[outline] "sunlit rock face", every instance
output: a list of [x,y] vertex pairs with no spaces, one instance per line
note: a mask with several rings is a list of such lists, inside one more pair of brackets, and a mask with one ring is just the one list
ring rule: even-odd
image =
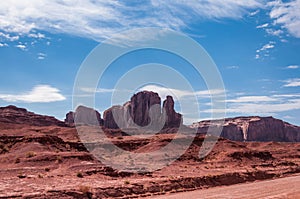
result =
[[[254,116],[252,117],[243,117],[229,118],[225,119],[223,126],[222,132],[220,136],[231,140],[242,141],[260,141],[264,142],[264,141],[299,142],[300,140],[300,127],[296,126],[275,118],[271,117],[262,117]],[[190,126],[193,128],[198,128],[198,133],[203,134],[207,132],[208,127],[212,126],[217,123],[213,121],[201,121]]]

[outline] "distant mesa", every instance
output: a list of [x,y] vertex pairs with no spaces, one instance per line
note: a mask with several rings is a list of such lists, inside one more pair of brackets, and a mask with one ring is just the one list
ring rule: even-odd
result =
[[76,124],[95,125],[103,125],[103,121],[101,118],[101,114],[97,111],[91,108],[83,106],[78,106],[75,111],[76,112],[71,111],[66,114],[66,116],[65,123],[69,125],[70,126],[74,126],[76,122]]
[[[149,91],[143,91],[133,95],[128,102],[122,105],[116,105],[104,111],[102,119],[100,113],[94,109],[83,106],[78,106],[75,111],[67,113],[64,122],[58,120],[54,117],[36,114],[25,109],[14,106],[0,107],[0,123],[21,124],[35,126],[51,126],[74,127],[75,123],[79,125],[87,125],[100,126],[110,132],[115,132],[119,135],[126,135],[119,129],[137,129],[142,133],[152,130],[167,133],[176,133],[179,126],[182,125],[182,115],[174,110],[174,101],[171,96],[167,96],[163,103],[157,93]],[[222,128],[220,137],[236,141],[258,141],[265,142],[269,141],[286,142],[300,142],[300,127],[288,123],[272,117],[265,117],[253,116],[251,117],[243,117],[229,118],[225,119],[221,126],[218,120],[208,120],[194,123],[189,128],[183,125],[184,129],[188,131],[192,129],[197,131],[198,134],[211,134],[209,128]]]
[[[246,117],[226,118],[223,127],[221,137],[232,140],[237,141],[259,141],[264,142],[268,141],[287,142],[300,142],[300,127],[296,126],[275,118],[271,117],[265,117],[253,116],[251,117]],[[209,127],[216,126],[219,121],[210,121],[208,120],[195,123],[190,128],[197,128],[198,134],[206,134]]]
[[54,117],[50,116],[39,115],[32,112],[30,112],[23,108],[19,108],[15,106],[10,105],[5,107],[0,107],[0,122],[18,124],[30,125],[35,126],[53,126],[51,125],[59,126],[63,126],[61,127],[68,126],[63,122],[58,120]]
[[150,91],[143,91],[133,95],[130,100],[123,105],[117,105],[110,108],[104,111],[102,120],[99,112],[93,109],[87,107],[81,106],[78,107],[75,112],[71,112],[67,113],[65,121],[68,125],[73,126],[76,120],[76,124],[101,125],[105,128],[109,129],[132,128],[143,128],[149,130],[159,130],[169,128],[178,128],[182,123],[182,115],[176,112],[174,108],[174,101],[171,96],[167,96],[166,100],[163,101],[163,106],[161,106],[161,99],[158,94]]

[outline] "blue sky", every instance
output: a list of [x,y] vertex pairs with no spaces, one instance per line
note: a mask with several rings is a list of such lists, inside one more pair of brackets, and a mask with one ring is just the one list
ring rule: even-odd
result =
[[[185,1],[175,0],[169,1],[149,0],[142,3],[138,1],[46,0],[7,0],[0,3],[0,65],[1,69],[0,90],[0,106],[14,104],[41,114],[53,115],[60,119],[64,118],[66,112],[72,109],[72,94],[74,81],[81,64],[91,51],[104,40],[116,33],[134,28],[153,27],[167,28],[187,34],[205,48],[215,62],[223,78],[227,97],[227,116],[254,115],[267,116],[271,115],[289,122],[300,125],[300,13],[300,0],[282,1],[274,1],[252,0],[246,1],[224,0],[195,0]],[[108,72],[105,81],[96,93],[96,108],[101,112],[111,106],[110,99],[117,73],[128,67],[155,61],[190,73],[188,64],[167,54],[159,54],[159,52],[138,52],[123,59]],[[201,107],[201,119],[209,118],[209,104],[210,100],[204,82],[190,75],[192,86],[200,93],[198,97]],[[176,93],[178,98],[186,98],[186,93],[178,88],[171,88],[167,89],[149,84],[147,88],[158,92],[163,96],[171,92]],[[200,120],[191,114],[186,114],[185,123]]]

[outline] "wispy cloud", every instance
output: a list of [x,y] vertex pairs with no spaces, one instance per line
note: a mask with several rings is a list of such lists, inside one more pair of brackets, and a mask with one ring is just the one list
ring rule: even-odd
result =
[[112,34],[128,28],[145,27],[158,27],[176,29],[176,30],[184,28],[191,22],[195,21],[195,19],[210,19],[215,20],[223,18],[229,18],[238,19],[263,6],[261,0],[238,1],[234,0],[214,0],[216,1],[198,0],[183,1],[179,0],[167,0],[163,1],[157,0],[149,0],[141,2],[129,1],[107,1],[81,0],[73,1],[67,0],[63,1],[55,0],[46,0],[42,1],[38,0],[6,0],[1,3],[0,12],[0,29],[7,33],[13,33],[38,38],[45,37],[41,34],[34,33],[35,30],[64,33],[91,38],[97,40],[101,40],[108,37]]
[[110,93],[115,91],[115,89],[98,88],[95,89],[91,88],[80,88],[81,91],[88,93]]
[[0,43],[0,47],[7,47],[9,45],[6,43]]
[[300,87],[300,78],[292,78],[294,79],[290,79],[283,81],[287,84],[282,85],[285,87]]
[[179,100],[180,99],[185,98],[183,97],[196,96],[202,98],[210,98],[212,94],[213,95],[225,95],[225,91],[220,89],[212,90],[207,90],[193,91],[195,92],[183,90],[171,88],[168,88],[155,85],[148,85],[138,89],[141,91],[145,90],[150,91],[157,92],[162,99],[166,98],[166,96],[170,95],[174,97]]
[[275,48],[275,42],[273,41],[271,41],[261,47],[260,49],[256,50],[256,57],[254,58],[258,59],[264,57],[268,57],[269,55],[269,53],[271,49]]
[[[226,112],[229,113],[239,114],[256,115],[256,114],[261,115],[275,115],[273,114],[294,110],[300,110],[300,94],[278,94],[280,95],[262,96],[245,96],[234,98],[227,100],[227,107]],[[223,109],[217,109],[213,110],[211,109],[207,109],[202,112],[207,113],[211,113],[212,111],[217,112],[223,112]]]
[[259,29],[268,27],[269,25],[269,23],[265,23],[265,24],[260,25],[255,28],[258,28]]
[[273,29],[269,28],[265,30],[267,31],[266,32],[270,35],[274,36],[281,37],[281,35],[285,32],[283,30],[279,29],[275,30],[277,29]]
[[0,32],[0,38],[2,38],[9,41],[15,41],[19,39],[19,36],[18,35],[14,36],[9,35],[11,34],[6,34],[2,32]]
[[300,68],[300,66],[298,65],[289,65],[291,66],[287,66],[286,69],[296,69]]
[[24,51],[28,50],[27,49],[27,46],[24,44],[19,44],[14,46]]
[[38,58],[39,60],[43,60],[48,56],[44,53],[38,53]]
[[235,65],[231,65],[233,66],[228,66],[225,68],[230,69],[239,69],[239,66]]
[[34,103],[51,102],[62,101],[66,99],[60,92],[60,90],[49,85],[36,85],[31,91],[20,94],[0,94],[0,99],[1,99],[8,102],[15,102]]
[[243,97],[239,97],[235,99],[230,99],[226,101],[229,102],[233,102],[237,103],[246,102],[252,102],[256,103],[265,102],[277,101],[278,100],[268,96],[241,96]]
[[295,0],[287,1],[275,0],[277,1],[272,1],[267,5],[271,7],[270,18],[274,20],[274,24],[282,25],[281,26],[282,28],[287,30],[292,36],[300,38],[300,11],[299,13],[300,7],[300,0]]

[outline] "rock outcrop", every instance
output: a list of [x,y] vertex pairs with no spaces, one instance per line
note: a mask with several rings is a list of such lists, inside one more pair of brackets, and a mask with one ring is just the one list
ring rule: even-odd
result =
[[[278,119],[271,117],[261,117],[255,116],[253,117],[243,117],[231,118],[225,119],[222,131],[220,136],[231,140],[240,141],[260,141],[265,142],[263,141],[294,142],[300,142],[300,127],[292,125],[288,123]],[[198,123],[194,123],[191,127],[194,128],[198,128],[198,133],[203,134],[207,133],[209,127],[212,126],[217,125],[218,121],[203,121]]]
[[19,108],[15,106],[10,105],[5,107],[0,107],[0,122],[29,125],[36,126],[50,126],[54,125],[55,126],[66,126],[65,122],[60,121],[54,117],[50,116],[41,115],[30,112],[23,108]]
[[182,115],[176,112],[175,113],[174,105],[174,101],[172,97],[171,96],[167,96],[166,100],[163,103],[163,107],[165,111],[166,117],[165,128],[178,128],[182,122]]
[[158,94],[153,92],[147,91],[142,91],[132,96],[129,102],[126,103],[122,106],[114,106],[104,112],[104,127],[112,129],[123,128],[129,128],[144,127],[150,130],[160,130],[164,128],[170,128],[179,127],[182,122],[182,116],[174,110],[174,102],[172,96],[167,96],[167,99],[163,103],[163,107],[161,107],[161,99]]
[[83,106],[78,106],[75,111],[75,112],[70,111],[70,112],[66,114],[66,116],[65,123],[69,125],[70,126],[74,126],[76,122],[76,124],[94,125],[98,126],[99,125],[103,126],[103,121],[99,112],[91,108],[90,108]]
[[152,108],[152,119],[157,119],[161,117],[161,99],[158,94],[153,92],[144,91],[136,94],[131,97],[129,111],[134,123],[141,127],[149,125],[152,122],[150,116],[150,108]]

